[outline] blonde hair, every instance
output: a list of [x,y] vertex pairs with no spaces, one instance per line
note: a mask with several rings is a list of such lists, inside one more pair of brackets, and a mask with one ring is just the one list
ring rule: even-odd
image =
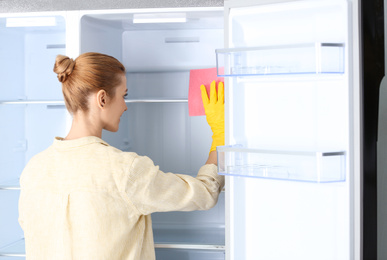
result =
[[116,87],[121,83],[122,78],[121,76],[125,74],[125,67],[116,58],[100,53],[91,52],[82,54],[74,60],[64,55],[57,55],[53,71],[57,74],[58,79],[62,84],[62,90],[64,97],[66,106],[70,113],[74,113],[79,110],[88,111],[88,104],[87,100],[89,95],[100,90],[105,90],[108,96],[114,96]]

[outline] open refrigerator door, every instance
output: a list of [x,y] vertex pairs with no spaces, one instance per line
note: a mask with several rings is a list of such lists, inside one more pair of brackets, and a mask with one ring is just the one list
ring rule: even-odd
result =
[[359,81],[353,76],[356,69],[356,47],[353,40],[356,35],[352,35],[352,1],[225,1],[225,48],[217,50],[217,66],[224,69],[225,82],[226,102],[226,146],[218,148],[218,172],[226,176],[226,259],[359,259],[359,219],[358,206],[360,199],[358,190],[360,171],[360,122]]

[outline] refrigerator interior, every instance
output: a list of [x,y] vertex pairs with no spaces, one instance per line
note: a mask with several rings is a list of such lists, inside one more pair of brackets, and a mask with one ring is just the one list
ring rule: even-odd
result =
[[[227,180],[227,211],[230,215],[226,222],[226,245],[231,259],[351,259],[352,236],[351,201],[352,144],[353,110],[350,66],[348,32],[348,5],[346,1],[287,1],[269,4],[256,0],[256,5],[244,7],[242,2],[234,1],[225,6],[228,17],[226,28],[226,48],[218,53],[220,65],[224,65],[228,90],[226,109],[226,143],[232,147],[225,147],[225,169],[234,172]],[[295,160],[294,155],[300,153],[317,153],[342,154],[340,160],[325,162],[313,157]],[[321,181],[325,173],[334,177],[326,183]],[[246,148],[258,150],[257,155]]]
[[[110,12],[87,13],[81,16],[80,52],[99,52],[111,55],[120,60],[126,67],[128,92],[127,103],[128,109],[122,116],[118,133],[103,132],[103,137],[108,143],[125,151],[132,151],[149,157],[165,172],[181,173],[196,176],[198,169],[205,163],[211,143],[211,131],[204,116],[188,117],[188,102],[187,104],[190,69],[215,68],[215,49],[223,47],[223,9],[215,8],[187,8],[189,9],[149,10],[140,10],[116,13]],[[224,193],[223,191],[216,206],[208,211],[153,213],[152,217],[157,259],[224,259],[225,230]],[[185,23],[133,23],[134,17],[145,14],[155,17],[182,14],[188,19]]]
[[0,17],[0,76],[2,80],[0,102],[0,116],[2,120],[0,131],[2,138],[0,150],[0,161],[2,168],[0,175],[0,257],[15,256],[11,259],[21,259],[16,256],[23,256],[24,252],[23,232],[18,223],[19,177],[25,165],[32,156],[48,147],[52,142],[55,136],[63,136],[68,128],[68,116],[63,101],[60,84],[52,71],[56,54],[65,54],[65,45],[66,29],[64,16],[36,15],[34,16],[18,16]]

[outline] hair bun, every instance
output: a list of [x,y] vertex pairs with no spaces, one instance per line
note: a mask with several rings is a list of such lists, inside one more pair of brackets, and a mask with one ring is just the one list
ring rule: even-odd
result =
[[56,73],[57,73],[58,80],[62,83],[66,81],[68,77],[72,72],[74,68],[75,64],[75,61],[72,59],[66,56],[62,55],[57,55],[53,71]]

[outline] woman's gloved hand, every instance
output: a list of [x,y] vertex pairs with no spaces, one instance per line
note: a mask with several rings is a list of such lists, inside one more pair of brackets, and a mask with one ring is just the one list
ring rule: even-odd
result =
[[201,94],[205,112],[207,121],[213,133],[212,140],[212,144],[209,152],[215,151],[217,146],[221,146],[225,144],[224,123],[224,87],[223,82],[219,82],[218,87],[218,91],[216,91],[216,83],[217,82],[213,81],[210,86],[210,98],[208,98],[207,92],[205,86],[201,84]]

